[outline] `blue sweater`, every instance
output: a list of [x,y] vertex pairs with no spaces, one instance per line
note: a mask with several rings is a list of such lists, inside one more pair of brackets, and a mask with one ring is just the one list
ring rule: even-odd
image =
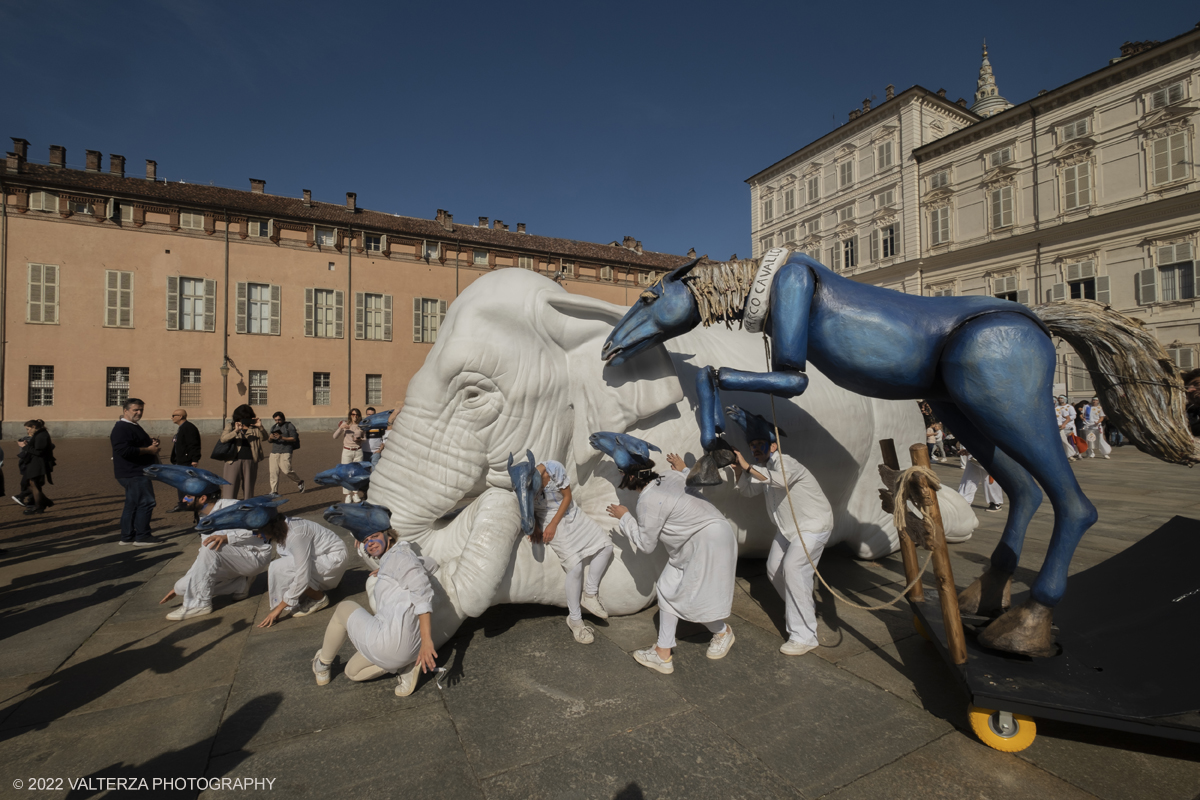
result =
[[143,467],[159,463],[156,455],[139,453],[138,449],[152,446],[151,437],[138,425],[122,420],[117,421],[110,436],[113,454],[114,473],[118,480],[131,478],[144,477]]

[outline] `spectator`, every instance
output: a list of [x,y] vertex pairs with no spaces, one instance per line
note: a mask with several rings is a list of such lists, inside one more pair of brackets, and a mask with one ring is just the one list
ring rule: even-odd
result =
[[1183,374],[1182,378],[1185,385],[1187,408],[1187,418],[1192,436],[1200,436],[1200,369],[1193,369]]
[[54,446],[42,420],[32,419],[24,423],[27,436],[17,444],[23,449],[19,461],[22,478],[22,491],[27,490],[31,499],[26,505],[25,514],[35,514],[42,513],[54,503],[44,495],[43,488],[47,482],[52,483],[52,472],[56,462],[53,454]]
[[[187,419],[187,412],[182,408],[177,408],[172,415],[172,422],[178,426],[173,442],[170,463],[180,466],[197,466],[202,456],[202,444],[200,435],[196,426]],[[183,490],[178,490],[179,503],[168,513],[174,513],[191,510],[183,501],[184,494]]]
[[928,402],[921,400],[923,401],[918,401],[918,407],[922,414],[924,425],[928,428],[934,423],[938,421],[931,408]]
[[152,511],[156,504],[152,482],[143,472],[144,467],[159,463],[160,441],[148,435],[139,424],[144,412],[144,402],[136,398],[128,398],[124,404],[121,418],[116,423],[110,437],[113,453],[114,474],[118,482],[125,490],[126,496],[121,521],[120,545],[152,546],[158,543],[149,530]]
[[292,470],[292,454],[300,445],[299,434],[293,423],[288,422],[282,411],[276,411],[273,416],[274,424],[270,432],[271,450],[269,461],[269,477],[271,493],[278,494],[278,478],[281,473],[297,484],[299,494],[305,491],[304,481]]
[[257,476],[258,464],[264,457],[263,442],[267,440],[267,435],[260,422],[254,409],[245,403],[234,409],[231,423],[227,423],[220,438],[221,442],[233,442],[237,448],[233,458],[225,461],[223,478],[230,483],[222,488],[224,499],[237,499],[239,488],[244,488],[244,500],[255,496],[254,488]]
[[[364,458],[370,461],[373,468],[377,465],[381,453],[384,435],[387,430],[387,426],[379,427],[370,428],[365,431],[365,439],[363,444],[364,454]],[[366,407],[366,415],[368,418],[376,413],[375,407]]]
[[1111,449],[1104,436],[1103,424],[1106,418],[1104,411],[1099,402],[1098,397],[1092,397],[1090,404],[1084,404],[1082,408],[1083,431],[1084,439],[1088,441],[1088,457],[1095,459],[1097,451],[1106,459],[1110,458]]
[[[365,435],[358,425],[362,418],[361,412],[356,408],[351,408],[346,420],[340,421],[331,438],[342,438],[342,450],[340,463],[343,464],[363,461],[362,443]],[[359,494],[343,488],[344,502],[360,502],[363,498]]]
[[1071,438],[1076,434],[1075,420],[1077,415],[1075,409],[1068,403],[1065,394],[1057,397],[1057,405],[1055,411],[1060,432],[1060,438],[1063,444],[1065,453],[1069,460],[1075,460],[1079,458],[1079,454]]

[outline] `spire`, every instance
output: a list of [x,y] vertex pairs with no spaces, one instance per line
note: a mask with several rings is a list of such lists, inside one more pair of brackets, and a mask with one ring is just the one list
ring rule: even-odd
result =
[[975,96],[975,101],[970,110],[982,117],[989,117],[1013,106],[999,93],[988,55],[986,41],[984,39],[982,61]]

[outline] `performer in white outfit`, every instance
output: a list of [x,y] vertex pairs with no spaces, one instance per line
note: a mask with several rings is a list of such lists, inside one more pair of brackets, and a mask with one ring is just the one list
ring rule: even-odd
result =
[[984,498],[988,504],[987,511],[996,512],[1001,510],[1003,502],[1003,493],[999,484],[995,482],[974,457],[968,454],[964,456],[966,460],[966,467],[958,490],[960,494],[969,504],[973,502],[977,491],[981,486],[984,491]]
[[365,527],[379,527],[363,520],[349,519],[341,523],[350,529],[368,557],[378,560],[380,566],[373,576],[377,578],[375,589],[376,611],[373,615],[353,601],[346,600],[339,603],[326,629],[322,647],[313,658],[312,665],[318,686],[329,684],[331,677],[331,664],[348,637],[356,650],[344,669],[346,677],[358,683],[388,674],[399,673],[396,696],[409,696],[415,688],[419,672],[435,670],[437,656],[432,639],[431,617],[434,592],[430,578],[439,568],[433,559],[416,555],[407,542],[400,542],[394,530],[366,531]]
[[817,622],[813,599],[813,585],[816,568],[831,534],[834,522],[832,508],[813,474],[798,461],[780,451],[773,427],[765,419],[737,407],[730,407],[728,416],[744,430],[757,466],[751,467],[740,452],[736,453],[735,471],[737,491],[745,496],[763,495],[768,513],[776,528],[766,567],[769,579],[785,602],[788,639],[779,649],[784,655],[802,655],[818,647]]
[[[196,560],[188,571],[160,601],[160,606],[179,596],[183,604],[166,615],[167,620],[178,621],[212,613],[214,597],[228,594],[237,602],[246,598],[253,578],[268,567],[271,557],[271,547],[247,529],[228,529],[223,531],[202,533]],[[221,486],[228,482],[209,471],[194,467],[157,465],[148,469],[150,477],[173,486],[185,493],[179,502],[184,508],[205,516],[240,502],[232,499],[221,499]]]
[[257,532],[268,542],[275,544],[278,558],[271,562],[268,572],[268,592],[273,609],[258,626],[269,627],[290,614],[300,618],[329,606],[328,591],[338,586],[350,563],[349,551],[341,537],[323,526],[302,518],[277,516]]
[[607,508],[609,514],[619,520],[621,530],[636,550],[649,554],[661,543],[668,554],[668,561],[656,583],[660,620],[657,646],[634,652],[634,657],[639,663],[665,674],[673,673],[672,648],[676,646],[675,633],[680,619],[703,624],[713,635],[706,656],[712,659],[724,658],[735,640],[732,630],[724,621],[731,613],[737,555],[736,535],[728,522],[709,501],[685,484],[687,471],[678,455],[671,454],[667,457],[674,470],[662,476],[653,471],[654,462],[647,460],[626,470],[620,487],[640,492],[636,517],[624,506],[614,503]]
[[1103,424],[1106,416],[1097,396],[1093,397],[1088,405],[1084,407],[1083,428],[1083,437],[1088,443],[1088,457],[1095,459],[1098,450],[1104,459],[1109,459],[1112,447],[1104,439]]
[[1057,399],[1057,405],[1055,410],[1061,439],[1067,456],[1070,461],[1078,458],[1079,454],[1069,437],[1076,434],[1076,411],[1067,401],[1066,396],[1060,395]]

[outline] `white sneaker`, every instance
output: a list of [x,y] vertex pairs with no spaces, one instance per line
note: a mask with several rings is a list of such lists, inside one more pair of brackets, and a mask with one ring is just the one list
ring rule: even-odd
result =
[[587,625],[581,620],[576,622],[568,618],[567,623],[576,641],[582,644],[591,644],[594,640],[594,629]]
[[211,605],[205,605],[188,608],[181,606],[166,615],[166,619],[174,621],[179,621],[190,618],[205,615],[212,613],[213,609]]
[[1110,459],[1110,455],[1103,455],[1103,458],[1106,459]]
[[806,644],[792,640],[788,640],[779,648],[779,652],[785,655],[794,656],[799,656],[816,649],[820,645],[814,644]]
[[652,646],[645,649],[636,651],[633,654],[634,659],[640,664],[664,674],[672,674],[674,669],[673,660],[668,660],[664,661],[658,653],[656,647]]
[[415,689],[419,673],[419,666],[415,661],[408,670],[398,675],[398,683],[394,691],[395,695],[399,697],[405,697],[411,695]]
[[300,618],[317,612],[329,606],[329,597],[327,593],[317,600],[305,598],[293,613],[293,616]]
[[251,580],[249,576],[242,576],[240,579],[241,583],[241,587],[232,593],[232,599],[236,602],[242,601],[248,598],[250,585]]
[[714,635],[707,650],[706,655],[709,659],[720,659],[726,656],[735,640],[735,637],[731,627],[727,624],[723,633]]
[[329,684],[331,677],[331,664],[324,663],[320,658],[321,650],[318,650],[313,659],[312,664],[312,670],[316,677],[316,681],[317,685],[322,686]]
[[598,594],[589,594],[585,593],[581,595],[580,602],[581,607],[589,613],[600,619],[607,619],[609,616],[600,599]]

